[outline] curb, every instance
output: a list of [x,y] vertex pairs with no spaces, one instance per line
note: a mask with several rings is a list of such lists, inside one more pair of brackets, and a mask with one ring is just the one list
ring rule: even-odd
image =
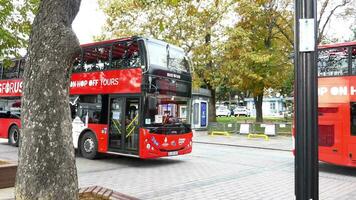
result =
[[261,149],[266,150],[279,151],[292,152],[292,150],[283,149],[275,148],[264,147],[254,146],[243,145],[231,144],[221,143],[207,142],[195,141],[193,140],[194,143],[206,144],[215,145],[224,146],[241,147],[246,148]]

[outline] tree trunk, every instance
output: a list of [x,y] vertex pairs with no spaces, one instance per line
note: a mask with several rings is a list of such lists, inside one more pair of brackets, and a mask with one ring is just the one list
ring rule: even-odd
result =
[[263,98],[263,94],[259,94],[261,95],[254,96],[254,100],[256,111],[256,122],[263,122],[263,113],[262,108]]
[[216,92],[215,90],[211,85],[207,84],[207,88],[211,91],[211,99],[209,101],[209,110],[208,108],[209,112],[208,114],[209,116],[209,121],[212,122],[216,122]]
[[36,16],[32,27],[24,75],[24,84],[22,102],[22,128],[19,152],[19,163],[16,180],[15,196],[17,200],[48,199],[78,199],[78,185],[74,151],[72,140],[72,129],[69,104],[69,86],[71,71],[71,67],[75,54],[80,52],[80,48],[78,40],[75,34],[72,30],[71,25],[79,10],[81,0],[41,0],[39,8],[39,12]]

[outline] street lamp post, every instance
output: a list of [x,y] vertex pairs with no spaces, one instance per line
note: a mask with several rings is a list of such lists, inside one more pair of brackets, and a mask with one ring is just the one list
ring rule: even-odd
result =
[[316,22],[316,0],[295,0],[295,49],[296,54],[295,61],[295,109],[296,107],[295,128],[296,147],[295,156],[295,194],[297,200],[319,200],[318,181],[318,129],[317,125],[318,121],[317,106],[317,71],[316,60],[317,52],[316,37],[317,33]]

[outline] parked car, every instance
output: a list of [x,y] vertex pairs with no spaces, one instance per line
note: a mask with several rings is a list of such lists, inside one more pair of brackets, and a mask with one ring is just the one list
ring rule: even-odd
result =
[[217,117],[224,116],[229,116],[231,115],[230,111],[227,107],[223,107],[219,106],[221,107],[217,107],[216,111],[216,115]]
[[233,114],[234,112],[234,116],[250,116],[250,112],[249,109],[248,109],[244,106],[238,106],[234,109]]

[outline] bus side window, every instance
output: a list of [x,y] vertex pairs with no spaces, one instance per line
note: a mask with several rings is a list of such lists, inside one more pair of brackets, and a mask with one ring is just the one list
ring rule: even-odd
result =
[[139,56],[139,52],[138,43],[136,42],[130,43],[132,42],[122,42],[114,44],[113,43],[112,50],[112,63],[111,67],[114,69],[131,68],[133,68],[138,67],[142,65],[141,58],[140,54]]
[[76,72],[82,72],[84,71],[83,67],[82,56],[82,52],[81,54],[77,56],[74,60],[73,64],[72,68],[73,66],[73,70],[74,74]]
[[23,78],[23,76],[25,65],[26,60],[25,59],[21,59],[20,61],[19,68],[19,78]]
[[333,48],[324,50],[320,50],[318,53],[318,75],[321,76],[340,76],[347,75],[348,73],[348,50],[345,46],[341,48]]
[[[76,107],[77,112],[75,112],[75,115],[80,117],[79,118],[85,123],[86,121],[87,116],[88,118],[88,123],[99,124],[105,124],[107,123],[108,115],[108,95],[81,95],[78,103],[78,107]],[[73,111],[72,109],[72,113],[73,115]]]
[[92,71],[97,71],[101,70],[108,69],[110,60],[109,58],[110,56],[110,50],[111,50],[110,46],[106,46],[104,47],[96,47],[88,48],[84,49],[83,62],[83,67],[85,72]]
[[351,127],[351,134],[352,136],[356,136],[356,104],[355,102],[351,102],[350,105],[350,113],[351,117],[350,115],[351,123],[350,121]]
[[3,77],[1,78],[6,79],[11,79],[18,78],[19,68],[19,60],[14,60],[16,61],[11,61],[8,66],[6,63],[3,63]]

